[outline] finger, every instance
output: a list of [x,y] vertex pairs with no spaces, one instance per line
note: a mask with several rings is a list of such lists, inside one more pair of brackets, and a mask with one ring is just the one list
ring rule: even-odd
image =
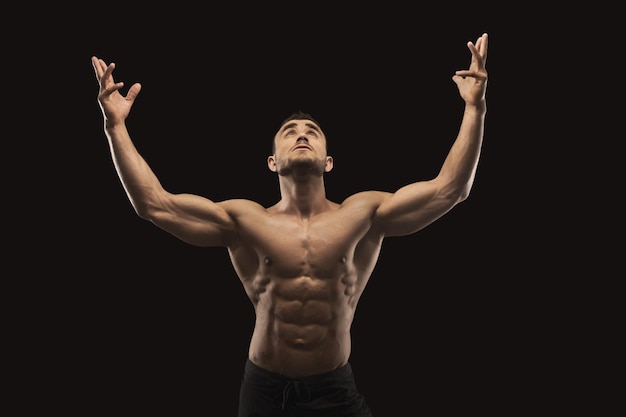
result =
[[140,83],[136,83],[131,86],[131,87],[127,93],[126,98],[127,100],[134,101],[139,93],[142,87]]
[[[483,57],[477,48],[472,42],[468,42],[467,45],[471,52],[472,56],[470,67],[475,64],[476,66],[477,64],[478,69],[484,69],[484,61]],[[478,46],[480,41],[477,41]]]
[[488,35],[484,34],[482,36],[478,38],[474,45],[475,48],[478,54],[481,58],[484,65],[486,57],[487,36]]
[[92,55],[91,60],[97,80],[100,81],[103,71],[101,64],[101,60],[98,58]]
[[487,79],[487,76],[485,72],[466,70],[459,70],[455,72],[455,76],[461,77],[464,78],[469,77],[473,78],[477,80],[483,80],[483,81]]
[[125,84],[122,82],[117,82],[119,83],[112,84],[105,87],[104,86],[101,88],[101,92],[100,94],[102,98],[107,97],[111,95],[122,88]]
[[111,69],[106,65],[105,61],[94,56],[92,59],[92,63],[94,67],[96,74],[97,79],[100,83],[102,87],[109,81],[109,77],[113,81],[112,77],[110,75],[115,67],[115,64],[112,63],[112,67]]
[[112,73],[115,68],[115,63],[110,63],[107,67],[104,61],[100,60],[100,70],[104,70],[101,75],[100,80],[100,84],[102,89],[110,88],[109,84],[112,84],[112,87],[115,87],[115,89],[119,89],[123,83],[115,83],[115,82],[112,76]]
[[483,66],[486,64],[487,55],[488,47],[488,35],[487,33],[483,33],[483,34],[479,39],[477,42],[477,48],[482,58]]
[[111,77],[112,79],[111,75],[113,71],[115,68],[115,63],[111,63],[107,66],[106,66],[103,61],[102,64],[105,69],[103,74],[103,78],[106,77]]

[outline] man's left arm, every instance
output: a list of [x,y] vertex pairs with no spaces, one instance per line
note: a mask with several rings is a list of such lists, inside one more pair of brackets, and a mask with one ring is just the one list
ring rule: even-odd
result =
[[413,183],[401,188],[387,198],[376,211],[374,222],[385,236],[397,236],[410,234],[422,229],[442,216],[468,197],[473,184],[482,146],[486,108],[486,98],[487,72],[485,66],[488,45],[487,34],[483,34],[475,43],[467,42],[472,55],[469,69],[457,71],[452,78],[458,87],[459,93],[465,104],[464,112],[458,134],[437,176],[431,180]]

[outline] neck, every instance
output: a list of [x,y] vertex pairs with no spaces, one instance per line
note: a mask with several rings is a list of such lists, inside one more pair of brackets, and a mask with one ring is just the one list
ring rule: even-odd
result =
[[325,191],[325,185],[322,177],[312,177],[310,176],[305,179],[300,179],[296,180],[292,177],[279,176],[281,199],[278,205],[281,211],[298,213],[303,217],[311,217],[326,209],[328,204]]

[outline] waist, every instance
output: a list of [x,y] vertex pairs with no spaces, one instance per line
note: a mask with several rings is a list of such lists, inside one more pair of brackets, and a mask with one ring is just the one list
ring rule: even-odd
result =
[[266,369],[256,364],[252,360],[247,359],[245,364],[244,375],[247,381],[254,382],[256,381],[266,383],[274,382],[282,384],[288,381],[298,380],[305,383],[309,386],[314,387],[320,385],[325,385],[331,382],[351,379],[353,375],[350,363],[348,362],[333,370],[304,376],[292,377]]

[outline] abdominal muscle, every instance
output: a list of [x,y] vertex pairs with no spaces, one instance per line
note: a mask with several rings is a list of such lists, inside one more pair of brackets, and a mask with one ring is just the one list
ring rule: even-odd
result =
[[308,276],[299,276],[294,278],[267,277],[257,284],[256,322],[250,345],[249,356],[250,360],[262,368],[294,378],[323,373],[333,370],[347,363],[350,353],[350,328],[354,313],[354,291],[349,290],[352,286],[346,278],[315,278]]

